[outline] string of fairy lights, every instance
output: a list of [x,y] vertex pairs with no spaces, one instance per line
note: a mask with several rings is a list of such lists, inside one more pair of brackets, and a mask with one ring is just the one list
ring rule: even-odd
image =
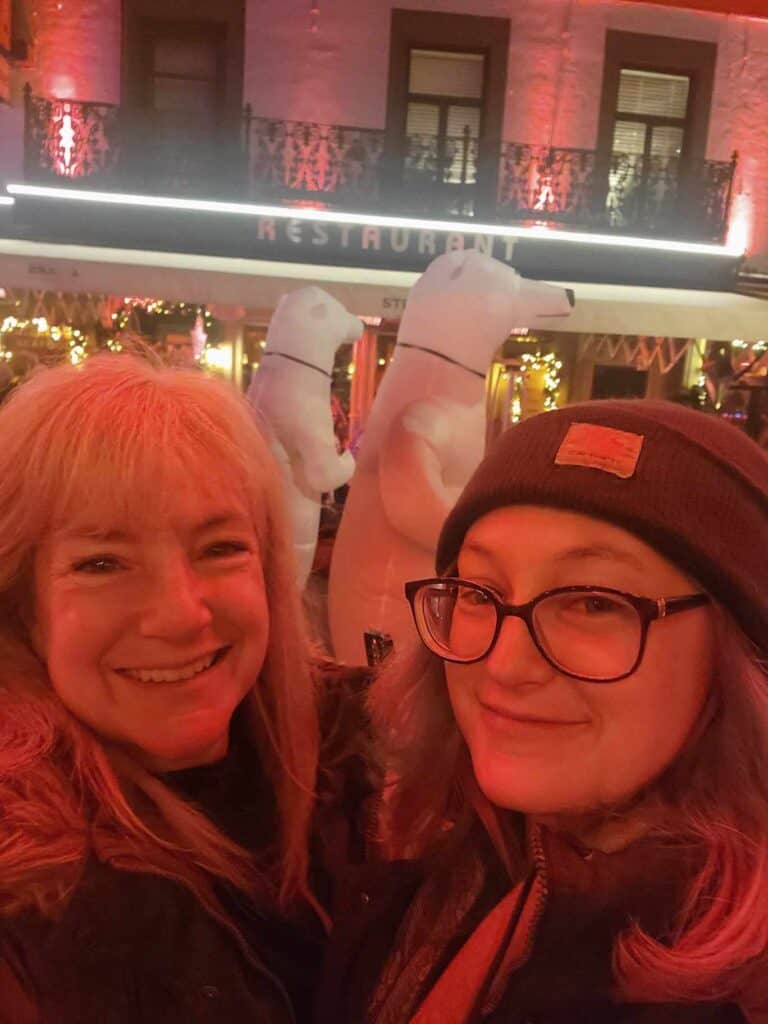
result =
[[172,303],[157,299],[136,297],[126,297],[120,310],[112,313],[111,318],[114,331],[120,332],[128,327],[137,310],[158,317],[202,317],[203,325],[206,330],[213,326],[213,318],[206,306],[181,302]]
[[514,423],[519,422],[523,415],[525,387],[531,387],[535,380],[541,390],[544,411],[550,411],[558,408],[558,402],[560,394],[562,362],[554,352],[539,353],[524,353],[520,356],[519,365],[514,368],[505,368],[502,372],[502,378],[511,382],[509,399],[510,403],[510,421]]
[[69,361],[76,366],[88,356],[88,345],[85,333],[69,325],[51,325],[45,317],[19,318],[11,315],[4,318],[0,324],[0,357],[10,360],[14,351],[6,346],[6,339],[22,336],[33,348],[55,350],[66,348]]
[[[20,348],[67,359],[74,365],[80,364],[93,352],[105,347],[112,351],[122,351],[121,335],[129,334],[139,312],[160,318],[193,319],[206,340],[199,360],[210,369],[221,371],[226,369],[216,345],[208,342],[207,337],[214,325],[214,318],[204,305],[180,302],[166,302],[155,298],[126,297],[119,309],[110,315],[111,326],[97,344],[86,331],[68,324],[53,324],[44,316],[21,317],[7,314],[0,322],[0,360],[11,360],[16,349]],[[501,371],[502,378],[507,382],[510,422],[517,422],[526,415],[526,399],[535,393],[538,407],[546,411],[556,409],[560,398],[562,362],[555,352],[525,352]],[[734,357],[749,360],[765,354],[768,350],[768,341],[748,342],[742,339],[734,339],[729,343],[723,343]],[[706,396],[706,374],[703,368],[698,375],[696,390]],[[348,380],[356,373],[354,360],[345,369]],[[376,362],[384,369],[389,360],[379,357]]]
[[[173,303],[151,298],[125,297],[119,310],[111,314],[111,327],[107,329],[107,336],[100,339],[100,344],[89,343],[89,332],[68,324],[53,324],[44,316],[20,317],[10,314],[0,321],[0,358],[11,360],[14,348],[19,346],[41,353],[62,353],[74,365],[78,365],[93,351],[103,348],[119,353],[124,347],[121,335],[130,330],[138,311],[157,317],[180,318],[186,320],[194,318],[206,338],[213,325],[213,317],[205,306],[181,302]],[[215,345],[205,344],[200,361],[217,369]]]

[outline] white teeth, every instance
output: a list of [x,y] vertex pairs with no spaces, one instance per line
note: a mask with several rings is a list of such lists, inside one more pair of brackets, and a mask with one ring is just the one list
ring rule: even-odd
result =
[[180,681],[191,678],[210,667],[216,656],[215,652],[205,658],[176,669],[157,669],[151,670],[123,669],[122,673],[141,682],[148,683],[155,682],[159,683]]

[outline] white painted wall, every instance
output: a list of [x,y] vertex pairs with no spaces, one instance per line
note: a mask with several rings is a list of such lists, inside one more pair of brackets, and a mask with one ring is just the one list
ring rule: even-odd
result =
[[117,104],[120,99],[121,51],[121,0],[28,0],[33,38],[33,72],[27,76],[37,94],[59,98],[70,98]]

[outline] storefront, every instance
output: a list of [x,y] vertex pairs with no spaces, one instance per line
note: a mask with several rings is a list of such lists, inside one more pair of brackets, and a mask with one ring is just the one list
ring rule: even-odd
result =
[[[8,353],[36,347],[75,361],[102,347],[117,348],[134,336],[165,350],[191,343],[196,359],[245,390],[257,368],[271,314],[283,293],[310,283],[325,289],[365,322],[360,341],[339,351],[332,379],[340,438],[355,441],[393,351],[398,322],[414,280],[433,257],[451,249],[477,247],[525,274],[574,289],[577,306],[556,331],[515,333],[503,347],[489,375],[489,411],[492,431],[542,409],[587,398],[629,395],[677,398],[699,385],[713,343],[762,342],[768,334],[768,307],[762,299],[732,292],[740,257],[725,247],[551,231],[540,227],[509,228],[263,207],[10,186],[14,205],[4,204],[5,238],[0,238],[0,286],[5,288],[3,347]],[[36,329],[43,318],[49,332]],[[89,244],[71,244],[76,236]]]

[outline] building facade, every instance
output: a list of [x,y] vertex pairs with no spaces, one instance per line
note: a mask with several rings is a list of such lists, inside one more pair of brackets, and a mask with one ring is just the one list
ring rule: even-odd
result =
[[[615,393],[671,395],[693,380],[713,343],[759,345],[768,333],[761,301],[737,293],[740,271],[768,248],[768,23],[760,2],[599,0],[426,0],[405,5],[378,0],[186,0],[88,0],[0,0],[0,63],[0,194],[0,282],[15,296],[22,292],[102,295],[112,318],[124,318],[125,296],[163,299],[172,325],[182,302],[217,320],[224,364],[241,385],[257,361],[264,328],[279,293],[304,281],[319,282],[370,323],[356,358],[342,353],[338,375],[341,390],[353,381],[352,414],[360,418],[389,356],[397,319],[415,275],[439,252],[475,244],[533,277],[566,282],[576,290],[576,309],[563,335],[512,340],[500,355],[498,381],[518,379],[523,357],[553,356],[561,364],[564,399]],[[506,392],[490,399],[506,408],[512,400]]]

